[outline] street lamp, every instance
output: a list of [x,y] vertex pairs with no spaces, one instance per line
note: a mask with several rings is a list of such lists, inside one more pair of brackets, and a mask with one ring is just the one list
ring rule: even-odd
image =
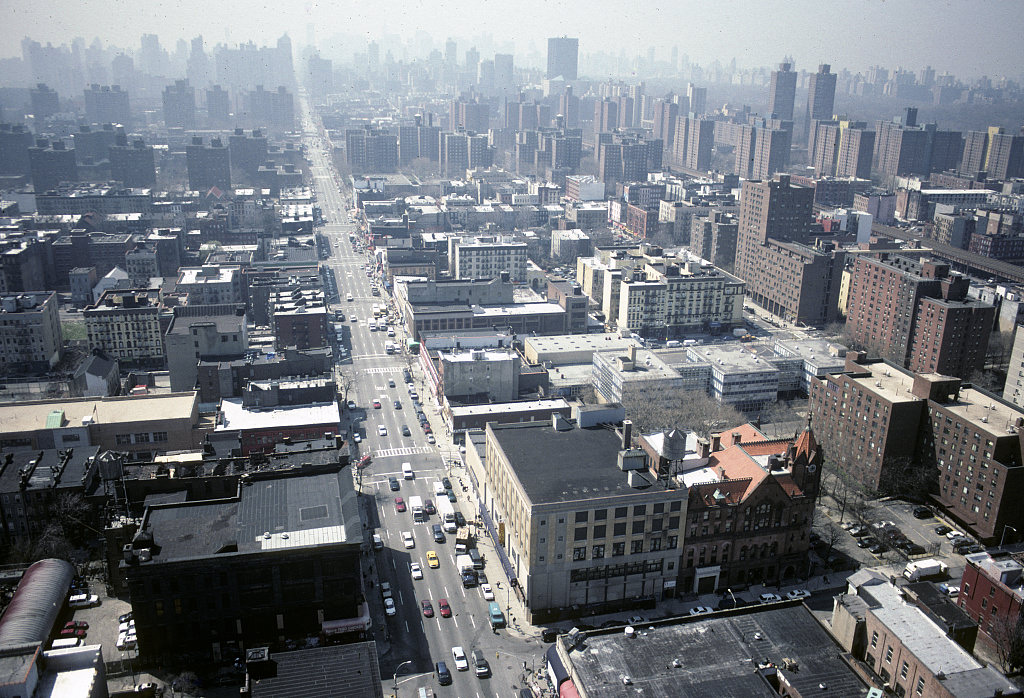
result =
[[735,610],[737,603],[737,602],[735,597],[731,588],[730,587],[727,591],[731,597],[733,601],[733,606]]
[[1018,533],[1017,529],[1009,525],[1004,525],[999,546],[1001,550],[1006,536],[1006,530],[1009,529],[1013,530],[1016,535]]
[[413,660],[408,660],[398,665],[395,670],[393,680],[394,685],[393,688],[395,694],[397,697],[398,687],[397,677],[400,670],[403,666],[413,664]]

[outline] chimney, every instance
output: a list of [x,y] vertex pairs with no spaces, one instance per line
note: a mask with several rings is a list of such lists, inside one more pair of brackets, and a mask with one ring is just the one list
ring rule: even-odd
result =
[[632,421],[628,419],[623,421],[622,434],[622,449],[631,449],[631,443]]
[[698,458],[703,459],[707,459],[710,455],[710,443],[707,439],[699,438],[697,442],[697,454]]
[[630,346],[629,353],[630,362],[635,363],[636,361],[636,350],[637,348],[635,344]]
[[712,453],[721,450],[721,434],[716,433],[711,435],[711,449],[710,449]]
[[732,445],[736,445],[741,443],[742,435],[738,432],[732,432]]

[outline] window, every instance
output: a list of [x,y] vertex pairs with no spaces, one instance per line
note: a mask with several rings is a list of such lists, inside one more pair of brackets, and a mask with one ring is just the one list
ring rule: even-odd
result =
[[871,642],[870,644],[872,648],[876,647],[877,645],[878,638],[878,634],[877,630],[872,632]]
[[596,521],[607,520],[607,509],[598,509],[600,510],[595,510],[594,515],[594,520]]
[[681,501],[675,501],[670,503],[670,512],[677,512],[681,511]]
[[905,679],[907,676],[909,668],[909,665],[907,661],[903,661],[902,664],[900,674],[901,679]]
[[678,536],[668,536],[667,543],[667,549],[676,549],[678,546]]
[[115,441],[117,445],[131,445],[131,436],[127,434],[116,434],[115,437]]
[[623,518],[627,516],[628,511],[628,507],[617,507],[615,510],[615,518]]
[[586,559],[586,546],[574,548],[573,553],[573,561],[581,561]]
[[168,432],[164,431],[158,431],[152,433],[152,440],[155,442],[164,442],[168,441]]
[[589,512],[585,511],[575,512],[575,523],[586,523],[589,519]]
[[135,443],[148,443],[152,440],[149,432],[145,432],[143,433],[136,433],[134,436]]
[[633,508],[633,512],[634,516],[640,516],[646,514],[646,505],[635,505]]
[[599,525],[594,527],[593,532],[593,538],[598,539],[606,537],[606,525]]
[[662,542],[660,538],[653,538],[650,542],[650,551],[652,552],[661,551]]
[[612,548],[612,556],[623,556],[625,553],[625,542],[614,542]]
[[614,536],[621,536],[626,534],[626,523],[624,522],[614,523]]
[[645,527],[645,521],[641,520],[634,520],[632,523],[631,530],[633,534],[643,534]]
[[663,513],[664,511],[664,503],[657,503],[653,505],[653,513],[658,514]]
[[891,645],[887,648],[885,660],[888,664],[891,660],[893,655],[893,649]]
[[605,545],[595,545],[592,549],[592,559],[602,559],[605,555]]
[[925,677],[920,677],[917,682],[915,689],[915,693],[918,695],[922,695],[924,691],[925,681]]
[[574,541],[581,541],[587,539],[587,528],[585,527],[575,528]]

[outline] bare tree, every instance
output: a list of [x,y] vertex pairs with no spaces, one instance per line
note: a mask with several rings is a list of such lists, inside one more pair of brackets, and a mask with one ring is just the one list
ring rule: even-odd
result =
[[656,389],[622,401],[627,415],[641,431],[650,432],[677,429],[693,431],[699,438],[709,438],[712,433],[745,423],[747,419],[734,407],[726,403],[720,403],[703,391],[678,391],[666,389]]
[[1019,615],[1014,616],[1009,613],[998,614],[992,621],[988,634],[992,638],[999,661],[1005,670],[1012,671],[1024,667],[1024,619]]
[[835,545],[839,542],[843,535],[843,531],[833,523],[829,522],[826,526],[820,529],[822,542],[826,545],[826,549],[822,557],[826,563],[831,559],[831,555]]
[[349,393],[355,384],[355,378],[349,371],[338,369],[335,371],[337,391],[341,394],[342,402],[347,402]]
[[880,492],[887,495],[907,498],[913,500],[920,501],[932,490],[935,483],[936,470],[909,456],[897,456],[884,459],[879,486]]

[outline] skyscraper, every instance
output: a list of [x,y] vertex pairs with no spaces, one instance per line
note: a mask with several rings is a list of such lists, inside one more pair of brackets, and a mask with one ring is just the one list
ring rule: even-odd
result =
[[187,80],[176,80],[174,85],[168,85],[162,93],[165,124],[167,128],[180,127],[186,129],[196,129],[196,114],[195,91]]
[[[818,72],[811,75],[809,81],[807,104],[805,115],[805,128],[809,136],[813,138],[813,133],[810,129],[810,124],[815,120],[827,120],[832,118],[834,109],[834,103],[837,75],[830,73],[830,64],[820,64]],[[809,151],[813,146],[813,140],[809,145]]]
[[707,107],[707,88],[701,87],[697,87],[692,83],[688,83],[687,88],[688,112],[692,113],[696,116],[701,116],[706,113]]
[[579,38],[557,37],[548,39],[547,66],[546,78],[552,79],[560,76],[566,80],[576,80],[578,76],[578,54]]
[[[769,113],[773,118],[784,120],[793,120],[797,75],[791,68],[791,63],[781,63],[778,70],[771,73]],[[833,82],[833,96],[834,94],[834,80]]]

